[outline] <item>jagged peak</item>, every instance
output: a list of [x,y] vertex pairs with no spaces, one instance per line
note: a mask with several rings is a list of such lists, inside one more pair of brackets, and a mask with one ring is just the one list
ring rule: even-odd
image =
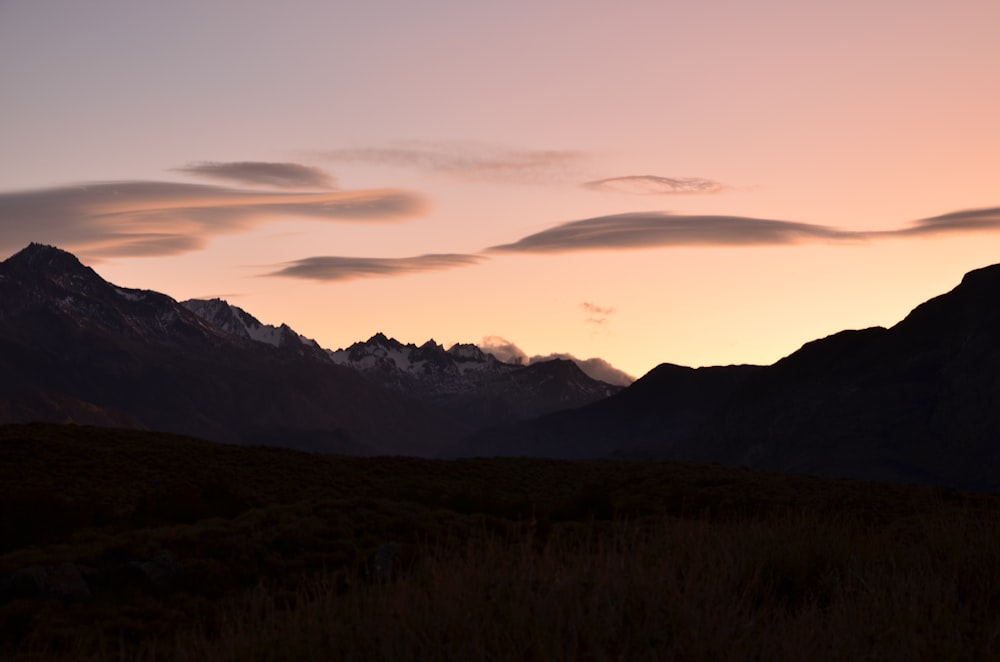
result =
[[230,305],[225,300],[218,298],[213,298],[209,299],[190,299],[180,302],[183,306],[191,310],[214,311],[230,309]]
[[418,348],[425,351],[430,350],[439,350],[444,351],[444,348],[433,340],[434,339],[429,339],[422,345]]
[[402,345],[399,341],[394,338],[388,337],[383,332],[377,332],[362,344],[375,344],[387,346],[394,345]]
[[217,297],[211,297],[213,298],[199,299],[189,299],[188,302],[198,303],[215,306],[224,306],[228,307],[232,305],[224,299]]
[[456,343],[447,350],[448,353],[457,359],[462,360],[488,361],[490,359],[497,360],[492,355],[485,352],[475,344],[467,343]]

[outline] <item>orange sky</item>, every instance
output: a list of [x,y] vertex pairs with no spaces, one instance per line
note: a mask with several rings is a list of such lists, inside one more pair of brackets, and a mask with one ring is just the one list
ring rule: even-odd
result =
[[663,360],[688,365],[774,361],[805,342],[845,328],[894,324],[915,305],[954,286],[966,271],[1000,261],[1000,39],[1000,3],[990,0],[914,4],[900,0],[828,3],[775,0],[754,3],[373,1],[368,3],[289,2],[55,3],[12,0],[0,3],[0,154],[0,258],[35,240],[72,250],[114,283],[163,291],[178,299],[220,295],[269,323],[285,323],[334,350],[381,331],[405,342],[476,342],[501,337],[532,355],[559,352],[604,359],[638,377]]

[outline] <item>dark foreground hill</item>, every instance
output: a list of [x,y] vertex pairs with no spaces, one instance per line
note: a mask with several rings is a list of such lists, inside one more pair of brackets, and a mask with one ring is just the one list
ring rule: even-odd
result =
[[810,343],[770,367],[734,366],[693,369],[663,364],[620,393],[604,401],[573,411],[561,412],[510,427],[477,434],[449,451],[453,455],[534,455],[550,457],[636,457],[707,461],[754,468],[823,475],[922,483],[988,490],[1000,490],[1000,306],[1000,269],[999,265],[970,272],[953,291],[924,303],[894,327],[842,332]]
[[457,659],[772,659],[988,659],[998,655],[1000,501],[996,496],[665,462],[493,459],[449,461],[321,456],[277,448],[229,446],[155,433],[70,426],[0,426],[0,656],[4,659],[140,660]]

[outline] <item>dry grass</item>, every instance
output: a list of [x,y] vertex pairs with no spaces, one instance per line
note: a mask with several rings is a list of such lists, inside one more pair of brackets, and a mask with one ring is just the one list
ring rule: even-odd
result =
[[570,527],[541,542],[527,527],[517,536],[504,538],[482,531],[460,544],[427,547],[413,565],[385,584],[348,584],[338,575],[317,575],[299,585],[290,609],[288,595],[259,588],[228,607],[216,632],[197,629],[180,634],[166,647],[162,642],[128,651],[124,659],[237,660],[862,660],[991,659],[1000,655],[997,554],[987,551],[1000,535],[998,523],[971,516],[961,523],[930,518],[912,523],[904,537],[921,537],[927,544],[903,546],[897,531],[789,516],[766,522],[665,521],[657,523]]
[[[100,566],[102,560],[169,552],[183,567],[175,589],[165,594],[111,590],[87,603],[17,602],[0,606],[4,639],[0,654],[17,659],[132,660],[889,660],[1000,659],[1000,502],[993,496],[774,475],[692,465],[491,460],[440,463],[404,459],[348,460],[236,449],[182,445],[184,455],[211,469],[212,461],[238,467],[263,487],[241,512],[196,518],[245,497],[234,486],[225,498],[195,496],[186,511],[133,515],[143,502],[141,485],[117,481],[88,488],[96,494],[116,494],[116,509],[98,526],[73,527],[54,541],[20,547],[0,557],[0,568],[68,560]],[[399,543],[391,575],[373,580],[363,567],[375,548],[389,540]],[[107,443],[105,461],[127,470],[134,447]],[[86,482],[73,480],[71,467],[62,482],[86,497]],[[170,439],[161,439],[142,452],[169,453]],[[158,489],[169,497],[173,476],[164,476]],[[68,498],[55,486],[46,498]]]

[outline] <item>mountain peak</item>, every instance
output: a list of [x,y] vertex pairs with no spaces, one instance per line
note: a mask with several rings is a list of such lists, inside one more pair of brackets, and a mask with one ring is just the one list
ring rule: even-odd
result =
[[60,271],[87,269],[74,255],[55,246],[32,242],[26,247],[6,260],[4,264],[12,266],[23,266],[33,270],[41,268],[52,269]]
[[387,337],[383,332],[377,332],[365,342],[361,343],[354,343],[357,345],[382,347],[388,349],[402,349],[406,346],[399,341],[392,337]]
[[480,348],[473,344],[467,344],[457,343],[447,350],[448,354],[452,355],[457,361],[471,361],[483,363],[488,362],[491,360],[498,361],[492,355],[485,352]]
[[917,306],[899,323],[892,330],[906,334],[907,343],[917,342],[921,343],[955,334],[964,335],[971,333],[982,334],[986,337],[994,337],[1000,329],[1000,312],[995,303],[1000,294],[1000,264],[974,270],[965,274],[959,285],[949,292],[933,298]]
[[965,287],[985,288],[996,289],[1000,288],[1000,264],[993,265],[973,270],[965,274],[960,284]]
[[37,242],[30,242],[27,247],[18,252],[16,255],[28,256],[33,255],[51,253],[57,254],[72,255],[72,254],[57,247],[50,245]]
[[0,264],[0,270],[20,282],[22,288],[35,289],[41,287],[55,286],[63,290],[78,293],[88,293],[87,296],[95,295],[112,286],[93,270],[80,262],[73,254],[53,246],[37,243],[32,243]]
[[419,347],[420,350],[427,351],[444,351],[444,348],[432,339],[428,339],[424,344]]

